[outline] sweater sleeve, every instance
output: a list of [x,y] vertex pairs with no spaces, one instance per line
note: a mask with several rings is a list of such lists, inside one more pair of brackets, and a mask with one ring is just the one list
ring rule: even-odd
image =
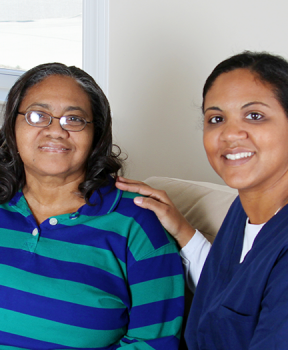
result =
[[263,294],[263,298],[261,304],[259,317],[249,348],[251,350],[275,349],[280,350],[286,350],[288,347],[288,280],[287,276],[288,256],[287,250],[278,260],[271,272],[265,289]]
[[135,262],[129,269],[129,282],[132,302],[132,306],[129,313],[130,319],[126,335],[120,340],[120,348],[135,350],[158,349],[165,349],[174,350],[178,349],[184,308],[184,291],[183,286],[184,282],[180,257],[177,252],[174,243],[169,244],[156,250],[152,253]]
[[[133,217],[130,222],[127,244],[127,262],[126,266],[127,280],[127,285],[130,303],[127,306],[129,314],[129,321],[126,332],[115,349],[121,348],[132,350],[164,349],[174,350],[178,349],[181,332],[184,309],[184,280],[183,267],[176,243],[164,229],[154,213],[148,210],[133,208]],[[122,209],[121,214],[126,213]]]
[[197,229],[195,234],[187,244],[186,246],[182,248],[180,252],[184,268],[186,280],[188,286],[191,291],[194,292],[199,280],[202,269],[211,247],[211,244]]

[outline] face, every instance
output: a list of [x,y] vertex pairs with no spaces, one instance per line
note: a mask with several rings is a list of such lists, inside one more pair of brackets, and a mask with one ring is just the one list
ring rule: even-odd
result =
[[[41,128],[29,125],[26,121],[24,115],[19,114],[16,119],[15,130],[16,140],[18,151],[23,162],[26,176],[55,176],[72,179],[83,178],[85,171],[85,164],[91,150],[93,138],[93,124],[87,124],[85,128],[79,132],[70,132],[62,129],[58,119],[53,119],[51,124],[47,127]],[[48,77],[28,90],[19,107],[19,112],[24,113],[33,110],[45,112],[59,118],[65,115],[73,115],[82,117],[89,121],[93,120],[92,110],[88,95],[86,93],[73,78],[59,75],[54,75]]]
[[270,85],[263,83],[258,79],[247,69],[237,69],[231,72],[221,74],[216,80],[206,95],[204,102],[204,146],[210,163],[214,169],[230,187],[236,188],[240,191],[253,189],[264,191],[280,184],[288,177],[288,119],[282,107],[276,98]]

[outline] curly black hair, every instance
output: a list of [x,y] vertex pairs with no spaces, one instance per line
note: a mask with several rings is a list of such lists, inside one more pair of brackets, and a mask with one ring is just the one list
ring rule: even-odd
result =
[[23,162],[17,151],[15,132],[15,124],[18,113],[18,109],[29,88],[42,81],[49,76],[54,75],[67,76],[73,78],[82,88],[88,96],[91,104],[93,116],[94,134],[91,153],[87,160],[86,167],[85,179],[78,187],[81,196],[85,199],[86,203],[91,205],[89,198],[93,192],[108,184],[112,177],[116,177],[123,165],[120,148],[112,143],[112,127],[110,107],[109,103],[104,93],[91,76],[84,71],[74,66],[69,66],[59,63],[48,63],[36,66],[23,74],[16,82],[9,92],[5,106],[4,115],[4,122],[0,132],[0,204],[4,203],[10,200],[15,194],[18,191],[24,187],[26,183],[26,179]]

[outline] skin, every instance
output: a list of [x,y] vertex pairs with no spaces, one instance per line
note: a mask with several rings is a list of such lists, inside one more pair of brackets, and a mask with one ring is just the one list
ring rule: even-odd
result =
[[[252,224],[260,224],[269,220],[279,208],[283,207],[288,201],[288,156],[286,150],[288,146],[288,119],[282,107],[276,98],[270,85],[262,82],[247,69],[237,69],[231,72],[221,74],[216,80],[206,95],[204,103],[204,127],[203,140],[208,159],[214,170],[223,178],[227,185],[238,189],[240,198],[244,209]],[[184,247],[193,236],[195,231],[175,207],[165,192],[154,189],[140,182],[119,178],[115,186],[121,189],[139,193],[149,197],[145,198],[135,198],[135,204],[154,211],[163,225],[178,242],[180,247]]]
[[[76,193],[79,185],[85,177],[85,164],[91,150],[93,138],[93,124],[88,124],[81,132],[70,132],[62,129],[57,119],[53,119],[52,124],[45,128],[30,126],[26,121],[24,116],[19,114],[16,119],[15,132],[18,151],[23,162],[26,176],[26,184],[22,191],[36,219],[40,223],[51,216],[75,211],[86,202]],[[83,117],[88,121],[93,121],[91,105],[88,96],[73,78],[62,76],[54,75],[48,77],[28,90],[19,107],[19,111],[25,113],[30,110],[34,110],[46,112],[56,117],[60,117],[64,115],[77,115]]]

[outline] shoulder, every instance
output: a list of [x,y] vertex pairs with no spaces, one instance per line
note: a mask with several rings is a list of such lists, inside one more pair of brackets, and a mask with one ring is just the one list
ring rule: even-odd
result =
[[221,244],[225,244],[226,241],[227,243],[227,235],[231,237],[231,233],[234,232],[236,235],[236,232],[243,232],[245,227],[247,216],[242,206],[239,196],[233,201],[233,202],[230,207],[217,234],[214,243],[212,244],[217,243]]
[[162,250],[164,254],[169,252],[178,254],[178,249],[174,240],[163,227],[154,212],[150,210],[141,208],[134,204],[133,199],[140,194],[136,194],[127,192],[122,192],[121,200],[119,202],[117,208],[115,208],[115,213],[122,218],[121,219],[129,224],[129,232],[127,232],[128,244],[134,251],[139,251],[138,257],[151,254],[155,254],[156,250],[160,255]]
[[91,206],[85,205],[81,210],[81,215],[90,216],[89,222],[92,226],[91,219],[94,226],[99,226],[103,230],[115,233],[125,239],[129,248],[138,252],[137,255],[139,257],[164,247],[171,245],[174,251],[178,250],[175,242],[172,237],[168,234],[161,224],[154,212],[138,207],[133,200],[138,194],[122,191],[110,185],[110,189],[102,189],[102,198],[95,192],[92,199],[97,205]]
[[[146,232],[158,232],[158,235],[165,237],[169,236],[166,231],[161,224],[155,213],[151,210],[142,208],[136,205],[133,201],[135,197],[139,197],[139,194],[136,194],[128,192],[122,192],[121,200],[120,200],[118,205],[115,211],[125,217],[130,218],[136,223],[142,227]],[[172,238],[167,241],[167,237],[164,242],[175,242]]]
[[135,217],[140,218],[140,217],[153,219],[154,218],[158,220],[154,212],[150,210],[141,208],[134,203],[134,198],[137,197],[141,196],[140,194],[123,191],[121,191],[121,198],[115,210],[118,212],[120,212],[124,215],[128,217]]

